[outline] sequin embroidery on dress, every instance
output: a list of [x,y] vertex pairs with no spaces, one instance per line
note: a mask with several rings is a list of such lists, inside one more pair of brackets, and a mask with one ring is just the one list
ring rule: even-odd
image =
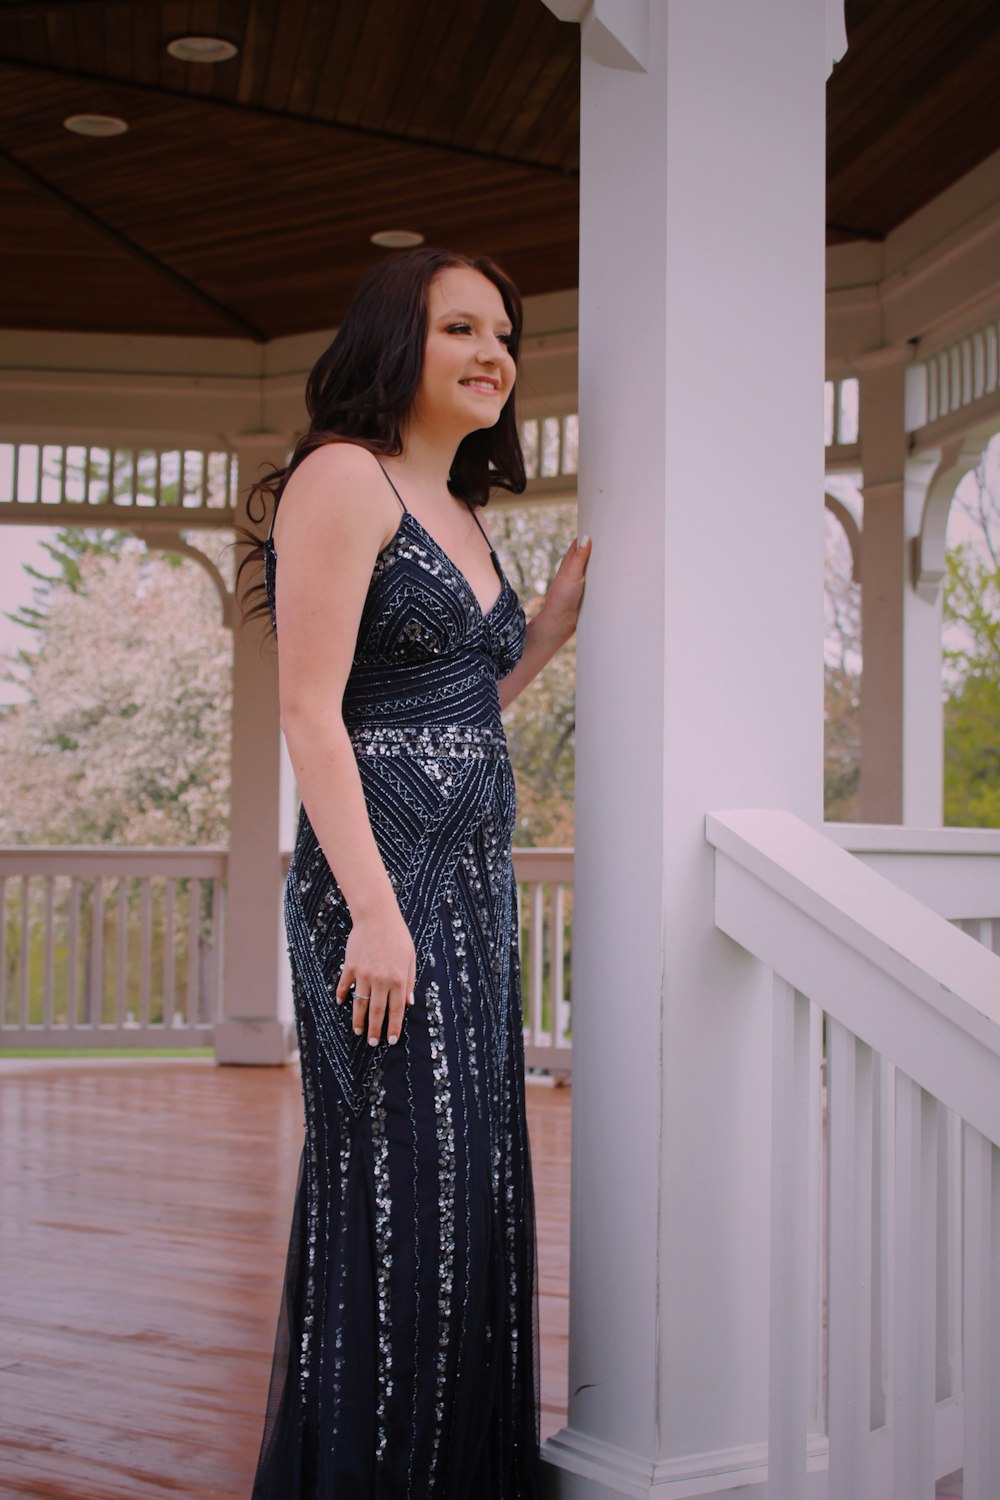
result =
[[[337,1006],[334,994],[351,922],[346,904],[303,809],[285,891],[285,913],[302,1072],[305,1132],[265,1425],[252,1500],[535,1500],[539,1493],[539,1367],[535,1221],[525,1104],[516,894],[511,851],[516,799],[496,687],[524,650],[525,616],[493,553],[501,593],[485,612],[465,576],[405,506],[397,532],[375,561],[343,704],[375,838],[417,949],[416,1004],[407,1008],[399,1045],[372,1047],[352,1033],[351,1006]],[[273,617],[277,554],[268,537],[264,575]]]

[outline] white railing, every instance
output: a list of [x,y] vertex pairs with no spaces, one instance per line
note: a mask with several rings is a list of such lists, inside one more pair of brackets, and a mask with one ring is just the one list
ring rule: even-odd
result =
[[[126,1042],[169,1041],[173,1045],[206,1044],[219,1011],[224,941],[222,927],[226,855],[221,850],[35,849],[0,849],[0,1046],[109,1045],[119,1027]],[[826,824],[828,836],[996,952],[1000,947],[1000,830],[915,830]],[[525,1056],[528,1068],[566,1077],[572,1073],[572,983],[573,849],[514,849],[520,908]],[[99,997],[102,1005],[97,1030],[92,1023]],[[197,942],[190,929],[198,919]]]
[[226,853],[220,850],[159,849],[9,848],[0,851],[0,1048],[208,1045],[220,1014]]
[[571,966],[573,849],[515,848],[514,863],[519,892],[522,960],[522,1002],[524,1025],[525,1067],[544,1070],[557,1077],[571,1074]]
[[223,523],[235,507],[238,481],[236,455],[224,450],[118,448],[88,444],[0,442],[0,522],[14,520],[42,524],[118,525],[136,520],[181,519],[186,527],[200,522]]
[[927,355],[910,366],[906,373],[905,426],[910,433],[973,404],[997,391],[1000,378],[1000,321],[994,318],[947,346]]
[[[992,951],[833,842],[784,812],[741,812],[710,815],[706,834],[716,851],[716,925],[773,972],[770,1399],[768,1500],[821,1496],[828,1500],[931,1500],[937,1478],[963,1468],[964,1500],[997,1500],[1000,1484],[1000,960]],[[853,829],[839,837],[869,844],[865,858],[895,864],[898,876],[926,834]],[[942,895],[941,860],[976,860],[989,881],[989,834],[976,849],[948,830],[941,832],[933,887]],[[907,878],[929,879],[914,866]]]

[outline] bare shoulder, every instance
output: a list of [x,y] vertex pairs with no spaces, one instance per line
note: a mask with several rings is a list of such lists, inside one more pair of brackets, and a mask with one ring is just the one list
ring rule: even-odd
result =
[[362,446],[347,441],[325,443],[307,456],[297,467],[285,485],[274,526],[275,549],[281,553],[282,534],[306,528],[313,537],[326,532],[342,537],[347,530],[364,545],[378,550],[390,539],[398,524],[399,507],[375,454]]

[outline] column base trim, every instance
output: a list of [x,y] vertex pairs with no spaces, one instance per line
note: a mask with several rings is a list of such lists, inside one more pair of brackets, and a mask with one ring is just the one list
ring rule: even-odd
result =
[[767,1443],[655,1461],[567,1427],[560,1430],[542,1445],[546,1500],[599,1500],[606,1496],[626,1496],[633,1500],[688,1500],[688,1496],[708,1500],[742,1487],[741,1500],[764,1500],[767,1473]]
[[227,1020],[216,1025],[213,1031],[216,1063],[223,1065],[241,1065],[272,1066],[288,1064],[297,1050],[297,1038],[294,1022],[271,1018],[243,1018]]

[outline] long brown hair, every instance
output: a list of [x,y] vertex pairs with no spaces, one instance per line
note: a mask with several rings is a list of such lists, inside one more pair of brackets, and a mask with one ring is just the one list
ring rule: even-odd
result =
[[[309,426],[299,438],[286,467],[277,467],[250,488],[247,515],[256,527],[273,517],[288,478],[309,454],[326,443],[348,440],[391,458],[403,452],[402,432],[420,384],[426,340],[428,289],[435,274],[450,266],[479,270],[498,288],[513,329],[508,348],[517,362],[523,319],[522,301],[514,283],[492,259],[423,246],[378,263],[360,281],[334,340],[314,364],[305,389]],[[512,390],[495,425],[470,432],[458,445],[447,483],[452,494],[472,505],[485,506],[492,487],[520,494],[526,489],[526,478]],[[244,620],[270,612],[263,579],[264,537],[239,527],[247,551],[240,564],[236,583],[247,567],[254,581],[244,591],[242,602]],[[259,516],[250,508],[259,500]]]

